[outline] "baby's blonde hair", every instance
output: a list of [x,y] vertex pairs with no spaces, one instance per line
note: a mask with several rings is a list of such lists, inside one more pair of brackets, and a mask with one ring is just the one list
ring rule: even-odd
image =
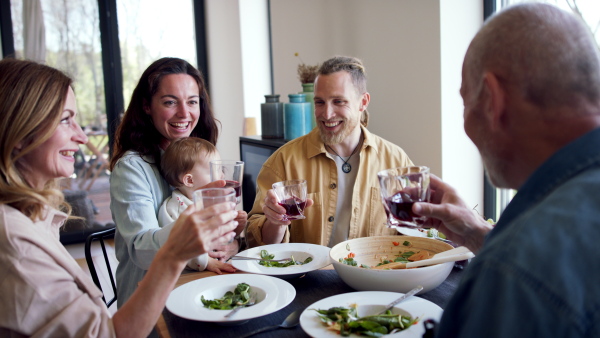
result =
[[187,137],[176,140],[169,145],[162,156],[161,161],[161,170],[164,178],[171,186],[178,187],[183,185],[181,178],[187,173],[191,171],[196,163],[208,155],[217,153],[217,149],[213,144],[203,139],[195,137]]

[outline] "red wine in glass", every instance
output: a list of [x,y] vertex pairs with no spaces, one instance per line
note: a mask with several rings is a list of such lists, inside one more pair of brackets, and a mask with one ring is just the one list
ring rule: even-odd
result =
[[281,206],[286,209],[286,215],[288,220],[303,218],[302,213],[304,209],[306,202],[299,199],[300,198],[292,197],[285,200],[277,203]]
[[239,182],[230,180],[226,180],[225,188],[232,188],[234,189],[236,193],[236,197],[239,197],[241,194],[241,185]]
[[412,212],[412,207],[414,203],[419,201],[414,201],[407,193],[400,191],[389,197],[384,200],[386,200],[387,208],[394,218],[399,221],[403,223],[412,223],[413,226],[419,226],[416,223],[416,219],[420,217]]

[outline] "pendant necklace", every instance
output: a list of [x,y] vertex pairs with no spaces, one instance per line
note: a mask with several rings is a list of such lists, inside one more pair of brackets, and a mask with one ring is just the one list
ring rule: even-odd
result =
[[359,146],[360,146],[361,142],[359,140],[359,142],[347,160],[343,160],[345,159],[339,155],[331,146],[328,146],[334,153],[336,155],[345,163],[342,166],[342,171],[345,173],[349,173],[352,169],[351,165],[348,162],[356,151]]

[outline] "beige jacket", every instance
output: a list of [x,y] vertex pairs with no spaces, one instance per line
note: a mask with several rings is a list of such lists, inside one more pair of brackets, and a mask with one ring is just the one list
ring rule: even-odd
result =
[[[315,128],[312,132],[287,143],[270,156],[264,164],[257,178],[257,195],[247,223],[246,237],[249,248],[266,244],[262,240],[262,227],[266,219],[262,211],[266,193],[275,182],[291,179],[307,179],[308,198],[313,199],[314,205],[304,211],[307,219],[292,221],[285,234],[283,242],[311,243],[327,246],[332,232],[337,202],[337,168],[335,162],[327,152],[319,136],[319,131]],[[371,133],[366,128],[361,127],[364,139],[360,152],[359,172],[356,178],[352,200],[351,218],[348,239],[363,237],[397,234],[396,230],[385,228],[386,216],[381,199],[377,173],[382,170],[395,167],[412,165],[411,161],[401,148]]]
[[85,273],[59,241],[59,229],[67,217],[64,213],[49,208],[46,220],[33,222],[19,211],[7,205],[0,205],[0,337],[21,337],[25,336],[46,337],[115,337],[111,316],[102,300],[102,293],[95,285],[89,275]]

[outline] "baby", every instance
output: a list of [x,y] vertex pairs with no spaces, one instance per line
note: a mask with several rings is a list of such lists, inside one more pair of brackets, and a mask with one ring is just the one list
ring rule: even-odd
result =
[[[193,137],[188,137],[173,141],[165,151],[161,159],[161,168],[165,179],[172,186],[176,188],[168,198],[162,204],[158,216],[158,220],[161,227],[170,224],[175,221],[186,208],[193,203],[193,192],[203,187],[211,182],[210,175],[210,161],[219,160],[220,156],[215,146],[204,139]],[[189,261],[187,267],[197,271],[207,270],[221,274],[221,270],[228,272],[235,272],[235,268],[230,264],[211,258],[206,253]],[[239,224],[235,231],[238,236],[244,228],[247,221],[247,212],[238,210],[238,215],[235,219]]]

